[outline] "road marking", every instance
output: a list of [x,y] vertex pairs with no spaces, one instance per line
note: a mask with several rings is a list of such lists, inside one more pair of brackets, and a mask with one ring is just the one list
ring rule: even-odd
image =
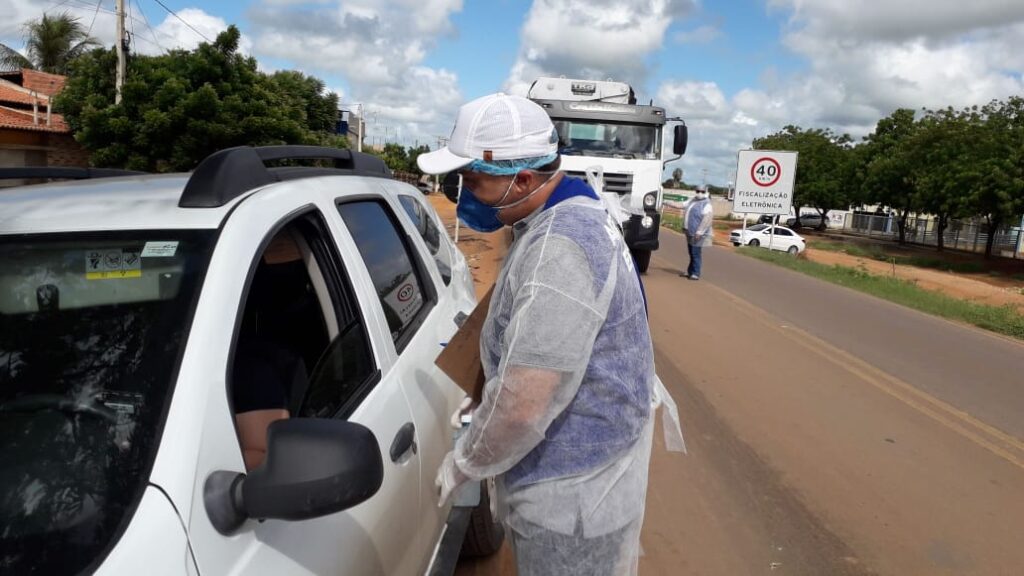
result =
[[706,283],[707,287],[722,294],[759,323],[773,328],[788,339],[856,376],[911,408],[931,418],[942,425],[1014,465],[1024,470],[1024,442],[1004,432],[937,398],[841,349],[834,346],[801,329],[788,325],[782,328],[782,321],[768,312],[717,286]]

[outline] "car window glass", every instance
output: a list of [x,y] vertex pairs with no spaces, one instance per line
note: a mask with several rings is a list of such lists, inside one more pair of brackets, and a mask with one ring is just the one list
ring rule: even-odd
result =
[[188,338],[195,301],[202,284],[216,232],[209,231],[156,230],[141,232],[106,232],[51,235],[12,235],[0,237],[0,439],[0,535],[0,574],[76,574],[92,571],[87,567],[117,541],[145,489],[184,346]]
[[367,334],[351,291],[334,272],[337,259],[324,238],[323,227],[310,216],[303,216],[277,232],[259,258],[247,295],[242,324],[239,330],[232,374],[232,393],[236,413],[258,410],[287,409],[292,417],[336,417],[359,396],[376,370]]
[[418,231],[423,238],[434,259],[445,286],[449,284],[452,276],[451,267],[451,256],[448,245],[443,240],[439,229],[425,207],[417,200],[410,196],[400,195],[399,199],[403,207],[412,220]]
[[775,234],[779,236],[791,236],[792,234],[790,231],[782,228],[776,228],[775,230]]
[[366,265],[375,287],[393,338],[400,349],[410,334],[414,332],[421,314],[429,302],[409,248],[403,240],[393,216],[383,203],[375,201],[358,201],[339,204],[338,209],[350,232]]

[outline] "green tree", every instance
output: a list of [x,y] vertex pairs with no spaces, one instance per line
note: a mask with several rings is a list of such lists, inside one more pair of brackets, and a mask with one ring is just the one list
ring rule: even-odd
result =
[[22,68],[33,68],[32,62],[16,50],[3,44],[0,44],[0,71],[9,71],[18,70]]
[[849,208],[851,188],[845,184],[843,178],[852,141],[848,135],[839,135],[828,129],[804,129],[789,124],[781,131],[754,141],[753,148],[764,150],[782,150],[799,152],[794,185],[794,207],[813,207],[821,214],[823,227],[829,210]]
[[962,161],[964,189],[967,194],[965,201],[970,210],[985,220],[987,231],[985,257],[991,257],[996,233],[1009,219],[1020,215],[1024,208],[1024,115],[1024,98],[1014,97],[1006,101],[994,101],[980,108],[975,107],[961,112],[966,118],[966,137],[972,144]]
[[918,128],[913,110],[899,109],[879,121],[874,132],[866,137],[865,152],[864,201],[885,205],[897,211],[899,242],[905,244],[907,219],[910,213],[918,208],[917,202],[920,198],[914,162],[915,148],[911,140]]
[[326,91],[324,82],[316,77],[308,76],[299,71],[277,71],[269,78],[278,88],[281,94],[293,101],[289,105],[303,112],[303,120],[309,129],[318,132],[334,132],[339,117],[338,106],[338,95],[332,92]]
[[389,168],[393,171],[402,172],[413,172],[410,168],[408,149],[397,143],[386,143],[380,154]]
[[410,147],[407,154],[410,171],[420,175],[423,175],[417,164],[417,160],[420,155],[431,151],[430,150],[429,146],[424,144],[414,147]]
[[951,109],[929,111],[918,123],[917,128],[907,141],[907,152],[915,185],[915,196],[910,202],[925,212],[935,216],[935,231],[937,235],[937,247],[940,252],[944,249],[945,233],[952,219],[964,215],[967,208],[966,188],[969,184],[963,161],[971,152],[973,145],[969,118]]
[[344,146],[344,139],[333,134],[334,127],[325,110],[336,103],[336,97],[323,93],[322,83],[299,74],[279,74],[271,77],[258,71],[255,59],[238,54],[239,30],[232,25],[211,43],[204,43],[194,50],[175,50],[157,57],[137,56],[131,60],[121,104],[114,105],[114,65],[116,57],[112,50],[96,49],[75,61],[65,87],[54,104],[64,114],[78,141],[91,152],[93,165],[153,171],[188,171],[214,151],[238,145],[301,144]]
[[27,57],[7,46],[0,45],[0,69],[32,68],[45,72],[64,75],[68,73],[69,63],[100,44],[88,34],[88,30],[78,19],[67,12],[53,16],[43,14],[40,19],[28,21],[23,27]]

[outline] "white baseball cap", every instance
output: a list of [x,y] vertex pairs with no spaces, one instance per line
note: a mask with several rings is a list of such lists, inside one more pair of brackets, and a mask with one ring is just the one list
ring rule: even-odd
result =
[[523,159],[545,156],[557,152],[558,137],[550,118],[541,106],[523,97],[498,93],[479,98],[465,104],[460,109],[448,145],[436,151],[422,154],[417,159],[418,166],[425,174],[444,174],[461,168],[476,160],[490,161]]

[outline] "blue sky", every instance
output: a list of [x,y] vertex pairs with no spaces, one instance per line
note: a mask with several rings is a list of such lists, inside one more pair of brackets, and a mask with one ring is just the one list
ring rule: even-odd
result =
[[[497,89],[520,94],[539,75],[618,79],[631,82],[642,99],[652,99],[673,115],[684,116],[691,128],[691,148],[680,163],[687,181],[696,183],[705,169],[711,183],[722,184],[731,178],[737,150],[748,147],[753,139],[791,124],[831,128],[860,138],[897,107],[959,107],[1024,93],[1024,2],[1017,0],[745,0],[297,0],[208,1],[164,0],[165,4],[209,38],[232,22],[243,31],[242,49],[256,57],[265,71],[292,67],[321,77],[346,105],[361,104],[369,121],[368,141],[432,142],[448,132],[459,104]],[[93,25],[93,34],[106,43],[113,43],[113,0],[84,0],[0,0],[0,41],[20,49],[19,24],[46,11],[69,10]],[[134,18],[135,50],[151,54],[170,47],[193,48],[201,38],[152,0],[127,0]],[[139,11],[143,11],[155,30],[148,29]]]

